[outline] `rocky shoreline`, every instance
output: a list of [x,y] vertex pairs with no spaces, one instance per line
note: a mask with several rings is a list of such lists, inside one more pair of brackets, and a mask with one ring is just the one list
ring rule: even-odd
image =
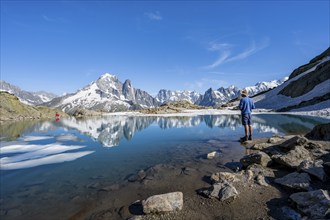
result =
[[127,182],[123,185],[115,184],[98,190],[98,200],[82,208],[69,219],[166,219],[330,219],[329,181],[330,153],[330,124],[316,126],[309,134],[302,136],[286,136],[282,137],[276,136],[269,138],[259,139],[243,143],[247,150],[245,156],[236,162],[221,164],[217,161],[217,152],[202,156],[203,160],[176,165],[158,165],[145,170],[141,170],[137,174],[127,177]]

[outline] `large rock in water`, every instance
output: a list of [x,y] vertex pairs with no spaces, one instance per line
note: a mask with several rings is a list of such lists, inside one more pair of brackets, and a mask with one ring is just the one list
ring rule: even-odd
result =
[[295,203],[296,203],[298,209],[303,213],[308,216],[309,216],[309,219],[329,219],[330,217],[330,200],[328,191],[324,190],[314,190],[316,191],[303,192],[295,193],[290,196],[290,199]]
[[328,124],[321,124],[314,127],[312,131],[305,135],[309,139],[315,140],[319,140],[330,141],[330,123],[326,123]]
[[183,206],[183,193],[181,192],[173,192],[171,193],[163,194],[159,195],[155,195],[150,197],[145,200],[142,201],[143,211],[145,214],[154,213],[158,213],[182,210]]

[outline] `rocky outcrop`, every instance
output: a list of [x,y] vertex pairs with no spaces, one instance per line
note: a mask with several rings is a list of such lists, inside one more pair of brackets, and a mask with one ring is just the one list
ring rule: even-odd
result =
[[255,104],[256,108],[271,109],[277,111],[311,111],[322,110],[329,111],[330,95],[329,89],[330,77],[329,73],[330,69],[330,56],[328,52],[321,56],[320,56],[313,62],[300,68],[292,74],[287,81],[272,90],[254,97]]
[[142,201],[143,211],[145,214],[156,213],[161,213],[166,212],[177,211],[182,210],[183,206],[183,193],[181,192],[170,192],[172,193],[168,193],[159,195],[155,195],[150,197],[145,200]]
[[309,139],[315,140],[319,140],[330,141],[330,123],[326,123],[328,124],[321,124],[314,127],[312,131],[305,135]]

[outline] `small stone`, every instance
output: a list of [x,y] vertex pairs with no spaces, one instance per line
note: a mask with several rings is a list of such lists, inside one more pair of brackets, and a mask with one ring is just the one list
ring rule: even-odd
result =
[[218,154],[216,151],[214,151],[207,154],[207,159],[211,159],[215,158]]

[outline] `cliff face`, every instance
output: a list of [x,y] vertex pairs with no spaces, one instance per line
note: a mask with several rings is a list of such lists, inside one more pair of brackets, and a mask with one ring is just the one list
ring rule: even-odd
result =
[[329,48],[327,50],[313,59],[309,63],[298,68],[292,73],[287,81],[281,85],[270,91],[260,95],[254,98],[257,108],[273,109],[279,111],[305,111],[326,109],[330,108],[330,52]]

